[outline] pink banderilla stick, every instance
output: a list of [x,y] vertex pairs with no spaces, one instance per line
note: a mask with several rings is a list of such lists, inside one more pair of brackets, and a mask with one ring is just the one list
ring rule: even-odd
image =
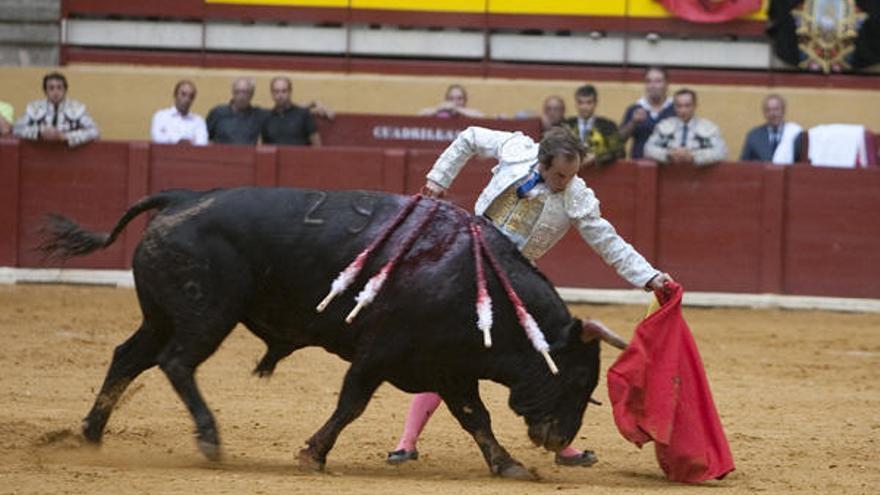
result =
[[551,372],[555,375],[559,372],[558,368],[549,353],[549,346],[544,336],[536,322],[527,310],[513,288],[509,280],[492,253],[489,249],[484,238],[480,234],[479,238],[482,249],[503,286],[507,294],[509,299],[514,306],[518,318],[534,348],[543,356]]
[[346,318],[346,323],[351,323],[363,307],[367,306],[374,300],[387,278],[395,267],[400,258],[409,250],[419,236],[429,220],[433,217],[440,204],[439,202],[435,202],[428,211],[424,217],[406,239],[392,259],[387,262],[378,273],[371,278],[363,289],[356,298],[357,304],[354,309],[350,312]]
[[319,304],[316,308],[317,312],[323,312],[333,299],[347,289],[358,275],[367,259],[378,246],[388,238],[407,217],[422,197],[421,194],[416,194],[410,198],[404,207],[373,241],[370,245],[361,252],[337,277],[332,283],[330,292],[327,295]]
[[492,322],[492,303],[491,298],[488,294],[482,260],[480,253],[480,244],[481,228],[475,223],[471,223],[470,228],[472,239],[473,252],[476,274],[476,299],[477,327],[482,331],[484,339],[484,345],[487,349],[492,346],[491,332]]

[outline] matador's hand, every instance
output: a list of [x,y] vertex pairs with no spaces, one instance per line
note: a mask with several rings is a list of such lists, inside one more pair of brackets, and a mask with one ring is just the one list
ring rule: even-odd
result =
[[646,290],[652,290],[657,291],[668,292],[669,290],[666,284],[668,283],[675,283],[674,279],[667,273],[661,272],[656,275],[650,280],[646,286]]

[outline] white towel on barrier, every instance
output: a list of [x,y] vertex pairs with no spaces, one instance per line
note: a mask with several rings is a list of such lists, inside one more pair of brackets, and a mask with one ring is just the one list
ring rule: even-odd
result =
[[802,131],[801,125],[791,122],[784,122],[782,134],[772,157],[772,162],[776,164],[790,164],[794,162],[795,154],[794,144],[797,137]]
[[860,125],[840,124],[828,124],[813,127],[808,130],[809,142],[808,156],[811,163],[816,166],[838,167],[845,168],[853,168],[867,165],[867,155],[865,143],[865,127]]

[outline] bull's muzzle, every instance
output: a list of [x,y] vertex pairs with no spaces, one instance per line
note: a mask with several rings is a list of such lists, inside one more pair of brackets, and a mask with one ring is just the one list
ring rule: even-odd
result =
[[558,433],[556,423],[552,421],[547,421],[528,426],[528,436],[535,446],[542,447],[553,452],[558,452],[570,444],[572,439]]

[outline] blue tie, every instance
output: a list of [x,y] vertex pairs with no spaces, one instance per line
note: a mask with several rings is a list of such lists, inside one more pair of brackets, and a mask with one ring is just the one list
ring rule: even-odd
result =
[[518,198],[522,198],[526,197],[527,193],[532,189],[538,184],[544,181],[543,177],[540,174],[536,169],[527,180],[516,189],[516,193]]
[[685,147],[686,147],[687,143],[688,133],[688,123],[685,123],[684,125],[682,134],[681,139],[680,146]]

